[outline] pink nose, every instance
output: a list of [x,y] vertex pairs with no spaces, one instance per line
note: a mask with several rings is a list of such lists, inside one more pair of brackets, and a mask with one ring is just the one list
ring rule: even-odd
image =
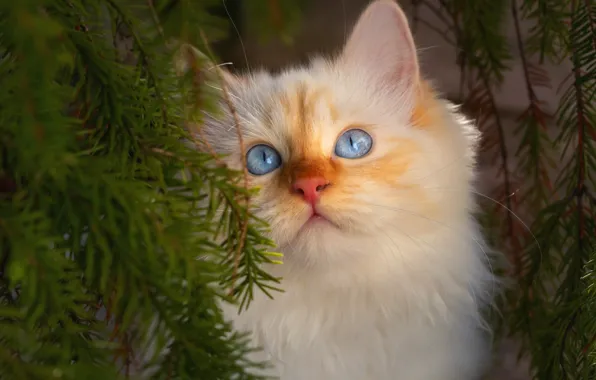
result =
[[302,195],[305,201],[313,204],[317,201],[319,197],[321,192],[331,184],[325,179],[321,177],[310,177],[308,178],[302,178],[295,181],[293,185],[293,190],[298,194]]

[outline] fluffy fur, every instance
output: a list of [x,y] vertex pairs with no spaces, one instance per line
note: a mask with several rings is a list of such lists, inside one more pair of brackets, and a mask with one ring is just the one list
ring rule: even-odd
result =
[[[364,11],[341,54],[332,59],[315,59],[309,66],[290,69],[276,76],[261,72],[239,77],[226,75],[226,85],[241,128],[246,149],[258,143],[267,143],[279,151],[284,162],[280,169],[263,176],[250,176],[251,185],[262,188],[252,201],[258,216],[272,224],[271,236],[284,256],[284,263],[267,269],[281,277],[284,291],[272,300],[259,293],[247,312],[238,315],[235,308],[224,309],[237,329],[250,332],[255,344],[263,348],[257,359],[268,359],[273,366],[267,373],[285,380],[392,380],[477,380],[487,362],[489,344],[480,311],[490,300],[495,286],[478,227],[470,213],[474,210],[473,189],[475,154],[478,132],[452,105],[442,99],[420,75],[415,46],[404,14],[394,1],[377,0]],[[233,116],[224,102],[224,117],[210,118],[202,131],[211,146],[219,153],[228,155],[227,164],[240,170],[246,150],[240,152]],[[322,176],[331,183],[320,198],[319,209],[331,223],[308,224],[311,206],[291,190],[292,180],[307,176]],[[374,139],[372,151],[365,158],[350,160],[334,157],[334,146],[342,131],[356,127],[366,130]]]

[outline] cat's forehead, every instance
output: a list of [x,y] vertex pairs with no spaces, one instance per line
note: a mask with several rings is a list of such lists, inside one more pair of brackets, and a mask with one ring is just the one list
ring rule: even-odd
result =
[[258,140],[274,145],[284,153],[294,156],[307,156],[317,154],[326,147],[332,145],[337,136],[347,121],[345,112],[341,112],[341,103],[335,88],[328,83],[304,74],[286,75],[266,79],[256,78],[252,84],[252,104],[245,109],[248,113],[257,111],[259,117],[253,118],[247,127],[249,139]]

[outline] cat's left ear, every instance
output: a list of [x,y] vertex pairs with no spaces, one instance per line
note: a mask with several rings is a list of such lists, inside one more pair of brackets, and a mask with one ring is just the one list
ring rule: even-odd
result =
[[240,78],[221,67],[217,67],[208,57],[193,46],[189,44],[182,44],[176,54],[174,61],[174,68],[177,74],[181,76],[186,74],[189,70],[193,70],[195,66],[202,69],[202,72],[207,75],[210,79],[218,81],[218,75],[228,85],[234,85]]
[[394,0],[376,0],[369,5],[361,15],[354,28],[340,57],[341,64],[347,65],[347,69],[353,68],[363,72],[379,85],[385,88],[389,87],[402,93],[408,90],[413,90],[419,82],[419,67],[416,49],[407,19],[404,13]]

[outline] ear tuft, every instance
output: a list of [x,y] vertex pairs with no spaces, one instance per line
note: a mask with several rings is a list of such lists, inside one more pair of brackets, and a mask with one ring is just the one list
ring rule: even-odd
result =
[[364,69],[366,73],[372,75],[373,79],[381,81],[383,85],[392,84],[410,87],[417,84],[419,80],[419,68],[416,49],[406,16],[396,2],[392,0],[376,0],[370,4],[360,16],[345,46],[340,60],[349,67],[356,67]]

